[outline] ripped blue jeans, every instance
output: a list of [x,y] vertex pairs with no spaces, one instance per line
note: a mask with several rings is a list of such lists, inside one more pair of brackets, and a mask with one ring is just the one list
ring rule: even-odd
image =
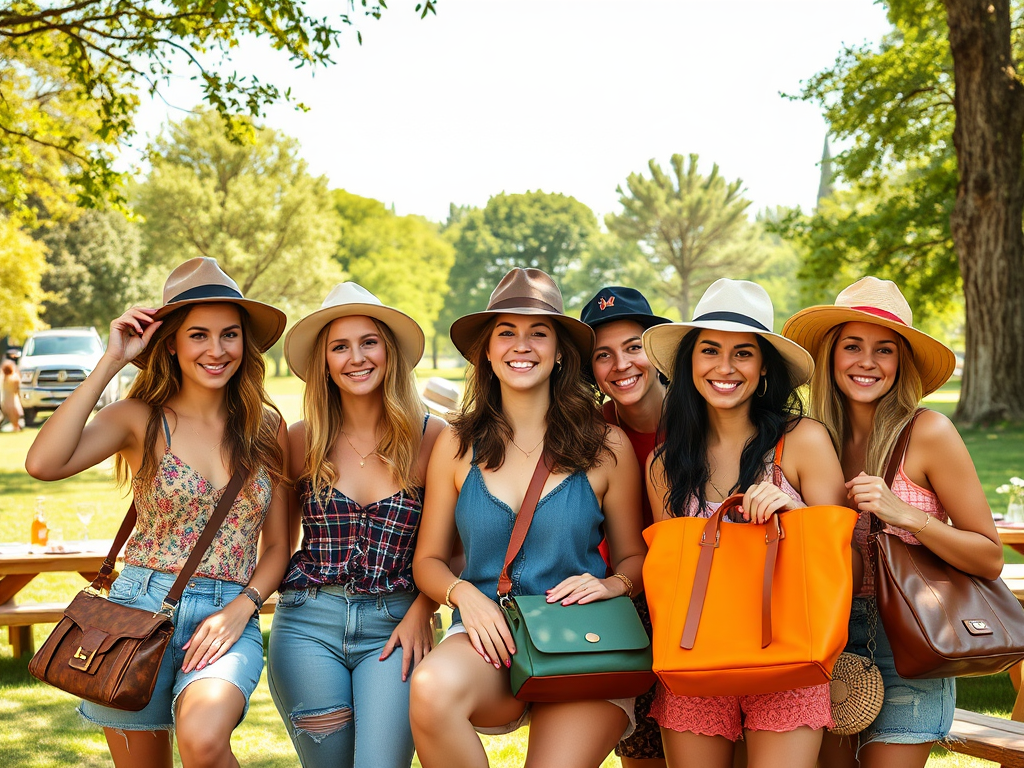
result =
[[[955,705],[955,680],[951,678],[921,679],[904,679],[896,672],[891,649],[880,618],[877,623],[875,661],[881,672],[885,688],[883,707],[876,720],[860,734],[860,748],[871,742],[895,744],[921,744],[940,740],[947,736],[952,724]],[[849,640],[845,650],[866,657],[870,611],[874,610],[873,598],[854,598],[849,627]]]
[[271,695],[285,723],[303,768],[410,768],[414,750],[409,720],[409,685],[402,681],[402,649],[397,647],[386,661],[378,660],[384,646],[413,601],[416,593],[377,595],[350,594],[341,585],[285,591],[279,599],[270,636],[268,658],[268,678]]

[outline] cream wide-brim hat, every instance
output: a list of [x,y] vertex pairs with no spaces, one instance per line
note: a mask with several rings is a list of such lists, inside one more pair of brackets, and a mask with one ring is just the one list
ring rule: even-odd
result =
[[439,377],[430,377],[426,383],[421,395],[422,401],[432,410],[442,416],[459,409],[461,396],[458,388],[447,380]]
[[693,318],[690,322],[678,322],[655,325],[643,333],[643,345],[647,356],[660,372],[671,380],[674,371],[679,344],[689,331],[696,328],[728,332],[753,333],[761,337],[775,348],[784,359],[793,387],[799,386],[809,381],[815,365],[810,354],[798,344],[773,332],[774,310],[770,297],[762,287],[750,281],[723,278],[716,281],[707,289],[694,309]]
[[310,358],[317,336],[323,328],[338,318],[353,316],[365,316],[379,320],[388,326],[396,338],[401,353],[411,368],[415,367],[423,356],[425,341],[423,331],[413,318],[399,310],[386,306],[372,293],[357,283],[345,282],[336,285],[330,292],[319,309],[304,317],[294,325],[285,338],[284,350],[289,369],[299,378],[305,382]]
[[586,324],[565,314],[561,293],[551,277],[541,270],[533,268],[514,268],[505,275],[491,294],[486,310],[461,317],[451,325],[450,334],[453,343],[462,355],[472,363],[468,356],[473,343],[490,320],[497,315],[506,314],[548,316],[565,330],[579,350],[583,364],[588,361],[595,343],[594,331]]
[[894,282],[869,276],[859,280],[840,292],[833,305],[822,305],[810,307],[795,314],[783,325],[783,334],[807,350],[816,358],[824,338],[830,329],[848,322],[862,322],[875,324],[891,329],[905,338],[909,344],[922,381],[923,394],[926,395],[936,390],[949,379],[955,369],[956,361],[953,351],[936,339],[914,328],[912,310],[899,288]]
[[[244,298],[236,282],[223,271],[215,259],[207,257],[197,257],[185,262],[174,269],[165,282],[162,295],[163,305],[153,314],[153,320],[160,320],[179,308],[202,303],[233,303],[245,309],[249,317],[250,332],[257,347],[262,352],[267,351],[280,337],[284,330],[287,320],[285,313],[279,309],[268,304]],[[144,368],[153,349],[148,346],[130,362],[138,367]]]

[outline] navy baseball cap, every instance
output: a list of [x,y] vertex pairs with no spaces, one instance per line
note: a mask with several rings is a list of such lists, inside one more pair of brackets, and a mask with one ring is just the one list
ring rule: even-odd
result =
[[619,286],[609,286],[601,289],[584,307],[581,314],[581,320],[592,328],[618,320],[631,320],[638,323],[645,329],[671,321],[667,318],[656,316],[652,313],[651,306],[644,296],[636,289]]

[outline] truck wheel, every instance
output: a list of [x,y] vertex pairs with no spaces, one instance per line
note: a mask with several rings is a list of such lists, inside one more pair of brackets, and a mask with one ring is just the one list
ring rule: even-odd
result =
[[37,409],[27,408],[23,411],[25,426],[30,427],[36,425],[37,413]]

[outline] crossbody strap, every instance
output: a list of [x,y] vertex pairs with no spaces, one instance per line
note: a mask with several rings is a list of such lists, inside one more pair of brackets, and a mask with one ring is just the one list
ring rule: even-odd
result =
[[[163,610],[170,612],[177,605],[186,584],[196,569],[238,495],[244,483],[244,474],[240,470],[235,472],[224,491],[193,549],[164,600]],[[91,585],[94,589],[109,587],[111,574],[115,566],[116,558],[135,526],[137,519],[136,503],[134,499],[116,535],[110,550],[96,578]]]
[[516,517],[497,587],[498,597],[504,597],[508,595],[512,587],[510,572],[511,564],[521,549],[524,542],[543,488],[551,469],[547,455],[544,451],[538,461],[520,509]]

